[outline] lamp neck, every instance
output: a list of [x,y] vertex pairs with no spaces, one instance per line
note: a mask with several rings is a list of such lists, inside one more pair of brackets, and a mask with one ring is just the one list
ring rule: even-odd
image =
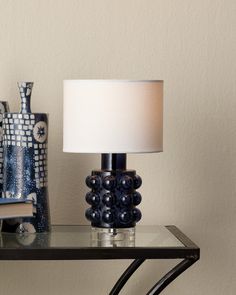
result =
[[111,153],[101,154],[101,169],[104,170],[126,170],[126,158],[127,158],[125,153],[113,154]]

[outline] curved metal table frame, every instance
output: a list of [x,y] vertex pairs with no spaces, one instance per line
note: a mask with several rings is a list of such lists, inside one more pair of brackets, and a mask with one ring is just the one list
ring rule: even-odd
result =
[[[185,246],[189,250],[193,250],[193,253],[187,255],[185,259],[184,259],[166,274],[150,289],[147,295],[157,295],[161,293],[166,287],[180,275],[197,261],[200,257],[200,250],[196,244],[195,244],[180,231],[180,230],[173,226],[166,226]],[[125,271],[118,280],[112,289],[109,295],[118,295],[128,280],[133,274],[143,263],[146,259],[135,259]],[[179,256],[175,258],[180,258]]]
[[[180,241],[180,246],[173,247],[157,246],[129,247],[109,247],[91,246],[89,236],[90,230],[90,226],[55,226],[51,233],[36,234],[34,242],[27,246],[24,239],[20,244],[18,241],[19,235],[13,234],[6,234],[2,233],[0,236],[0,260],[92,260],[135,259],[121,276],[112,289],[109,294],[114,295],[118,295],[129,279],[140,266],[148,259],[182,259],[182,261],[166,274],[148,291],[147,295],[155,295],[159,294],[174,280],[200,258],[200,249],[176,227],[172,226],[165,226],[168,230],[176,239]],[[59,229],[64,233],[70,233],[80,235],[86,234],[85,244],[62,246],[57,244],[53,246],[50,242],[51,235]]]

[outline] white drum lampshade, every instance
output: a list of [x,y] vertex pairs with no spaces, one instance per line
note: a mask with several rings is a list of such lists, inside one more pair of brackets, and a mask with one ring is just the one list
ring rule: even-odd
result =
[[163,148],[163,81],[149,80],[151,81],[95,80],[64,80],[64,141],[63,148],[64,152],[79,153],[129,153],[160,152]]

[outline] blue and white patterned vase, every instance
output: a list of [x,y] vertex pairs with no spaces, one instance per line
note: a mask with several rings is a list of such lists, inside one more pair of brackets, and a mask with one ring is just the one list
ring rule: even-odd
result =
[[31,218],[23,218],[12,220],[7,220],[3,222],[2,230],[9,232],[29,232],[29,233],[49,231],[50,227],[47,180],[47,146],[48,124],[48,115],[44,113],[31,113],[30,102],[33,82],[20,82],[18,85],[20,91],[21,101],[21,109],[20,113],[5,113],[3,116],[3,138],[4,160],[4,166],[3,197],[8,198],[22,198],[32,200],[34,204],[35,216]]
[[8,102],[4,101],[0,101],[0,197],[1,197],[3,189],[3,125],[3,115],[5,112],[9,112],[9,107]]

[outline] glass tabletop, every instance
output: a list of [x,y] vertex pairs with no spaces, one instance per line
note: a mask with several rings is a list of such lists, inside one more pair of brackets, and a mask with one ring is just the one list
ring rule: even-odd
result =
[[164,226],[137,226],[135,230],[135,234],[133,239],[127,239],[126,237],[118,239],[109,239],[105,237],[99,240],[93,238],[92,230],[90,226],[60,226],[52,226],[51,233],[23,234],[1,233],[0,248],[20,248],[24,247],[39,248],[68,248],[101,247],[156,247],[154,248],[163,247],[183,247],[184,245]]
[[28,234],[0,233],[0,260],[83,260],[106,259],[165,259],[184,258],[199,255],[199,248],[175,226],[137,226],[135,229],[135,234],[130,238],[119,236],[119,238],[110,239],[109,237],[101,235],[99,239],[94,239],[93,232],[90,226],[66,225],[57,225],[52,227],[51,232],[47,233]]

